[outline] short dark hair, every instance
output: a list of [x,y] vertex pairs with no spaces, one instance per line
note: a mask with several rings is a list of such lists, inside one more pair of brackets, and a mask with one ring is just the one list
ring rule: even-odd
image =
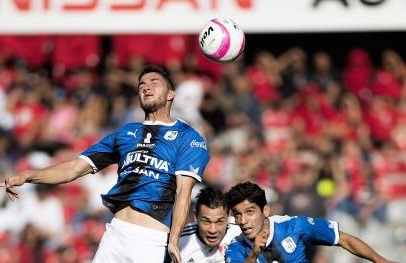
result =
[[166,82],[169,89],[174,90],[175,90],[175,86],[169,74],[164,68],[154,65],[146,65],[142,70],[138,78],[138,82],[141,80],[142,76],[148,73],[153,73],[151,72],[157,73],[163,77]]
[[229,208],[225,194],[224,194],[218,189],[211,187],[206,187],[202,189],[201,189],[199,193],[196,198],[197,199],[195,207],[195,213],[197,217],[200,213],[201,207],[203,204],[211,209],[215,209],[223,206],[228,213],[229,209]]
[[235,185],[228,191],[226,195],[227,201],[231,209],[235,206],[242,202],[246,200],[259,206],[262,210],[267,203],[265,191],[256,184],[247,181],[243,183],[239,183]]

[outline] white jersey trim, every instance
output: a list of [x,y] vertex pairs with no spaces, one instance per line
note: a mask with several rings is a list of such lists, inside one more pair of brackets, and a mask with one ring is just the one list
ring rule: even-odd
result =
[[157,125],[170,126],[174,126],[176,124],[177,120],[174,121],[170,123],[168,123],[161,121],[154,121],[146,120],[148,121],[144,121],[143,124],[146,125]]
[[97,173],[98,171],[97,167],[95,165],[92,160],[88,157],[84,155],[80,155],[79,158],[84,160],[90,165],[93,170],[93,174]]
[[198,182],[201,182],[202,180],[201,176],[198,175],[192,172],[188,171],[177,171],[176,170],[175,175],[187,176],[195,178]]
[[334,245],[337,245],[339,241],[339,231],[338,222],[334,221],[330,221],[333,225],[333,227],[335,235]]

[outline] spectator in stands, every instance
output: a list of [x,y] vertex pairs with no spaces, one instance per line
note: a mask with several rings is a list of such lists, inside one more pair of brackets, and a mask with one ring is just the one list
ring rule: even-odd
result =
[[381,54],[381,56],[382,66],[384,70],[392,74],[403,88],[404,90],[406,83],[406,66],[402,57],[401,57],[399,53],[394,50],[390,49],[385,49]]
[[338,199],[334,209],[335,210],[347,213],[354,217],[360,223],[363,225],[373,218],[383,223],[386,219],[386,202],[375,188],[376,187],[373,169],[369,160],[368,160],[371,156],[365,154],[357,143],[353,141],[348,141],[343,144],[341,151],[341,157],[340,166],[336,173],[335,178],[338,184]]
[[287,98],[301,90],[305,85],[309,83],[310,79],[310,71],[308,67],[308,56],[305,50],[299,47],[295,47],[288,50],[278,57],[278,60],[282,76],[282,87],[280,90],[284,98]]
[[346,58],[345,65],[342,72],[343,72],[342,79],[345,90],[353,94],[363,101],[367,101],[370,100],[371,92],[370,90],[372,81],[375,73],[375,69],[368,51],[364,49],[360,48],[353,48],[348,54]]
[[70,93],[61,88],[53,91],[52,103],[50,106],[50,112],[46,120],[44,125],[40,143],[43,148],[47,148],[52,154],[57,150],[69,146],[73,141],[77,139],[77,125],[78,127],[77,119],[79,112],[78,107],[74,104]]
[[340,74],[334,66],[331,56],[327,52],[323,51],[317,51],[312,57],[312,63],[313,67],[310,76],[310,81],[316,83],[318,87],[324,91],[326,91],[329,86],[333,83],[340,81],[341,77]]
[[280,97],[280,93],[279,89],[282,83],[282,79],[280,69],[276,58],[270,52],[266,51],[261,51],[256,54],[253,65],[249,66],[247,70],[247,76],[251,82],[252,88],[252,92],[257,100],[262,104],[271,103],[277,101]]
[[391,102],[393,101],[384,96],[374,95],[371,99],[368,107],[364,109],[364,113],[363,117],[364,122],[368,125],[370,132],[371,139],[375,147],[378,148],[384,143],[390,139],[392,130],[396,124],[396,105]]

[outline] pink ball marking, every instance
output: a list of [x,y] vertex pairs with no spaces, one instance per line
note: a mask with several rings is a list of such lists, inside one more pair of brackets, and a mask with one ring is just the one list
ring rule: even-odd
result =
[[217,19],[212,19],[211,21],[219,26],[224,34],[224,36],[218,49],[211,55],[210,56],[218,60],[222,58],[228,51],[230,47],[230,35],[226,27],[220,23],[219,23]]

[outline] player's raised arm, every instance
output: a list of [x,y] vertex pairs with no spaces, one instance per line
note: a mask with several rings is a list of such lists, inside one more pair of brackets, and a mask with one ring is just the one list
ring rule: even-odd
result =
[[370,246],[360,239],[347,233],[340,231],[339,234],[339,241],[337,245],[342,247],[347,250],[351,253],[359,257],[364,258],[376,263],[395,263],[397,262],[388,260],[379,254],[372,248]]
[[18,198],[18,193],[15,188],[16,186],[20,186],[25,183],[44,184],[57,184],[66,183],[74,180],[93,171],[90,165],[83,159],[78,158],[76,159],[41,169],[33,170],[29,170],[17,175],[6,178],[5,181],[0,183],[0,187],[5,187],[8,194],[11,200]]
[[193,187],[197,181],[193,177],[187,176],[178,175],[176,178],[177,187],[175,200],[173,208],[172,225],[170,232],[168,247],[169,252],[173,262],[176,263],[180,263],[181,261],[180,253],[178,245],[180,235],[185,224],[187,219],[191,202],[191,193]]

